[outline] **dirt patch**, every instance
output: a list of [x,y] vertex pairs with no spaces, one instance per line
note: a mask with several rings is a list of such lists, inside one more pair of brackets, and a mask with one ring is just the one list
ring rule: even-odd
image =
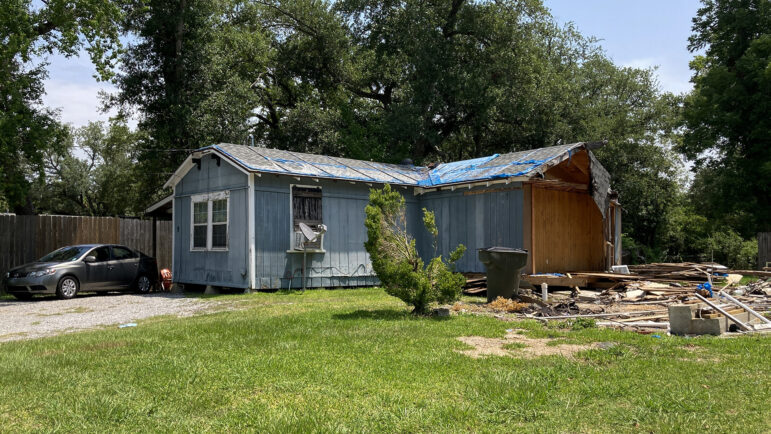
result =
[[458,340],[474,348],[458,352],[473,358],[479,358],[493,355],[494,356],[516,357],[529,359],[544,356],[559,355],[570,359],[577,352],[600,347],[599,343],[585,344],[560,344],[554,345],[554,340],[546,338],[531,338],[519,333],[523,330],[512,330],[502,338],[488,338],[476,336],[459,337]]

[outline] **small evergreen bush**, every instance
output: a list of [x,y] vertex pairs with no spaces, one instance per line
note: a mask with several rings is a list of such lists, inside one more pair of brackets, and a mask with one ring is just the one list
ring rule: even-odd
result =
[[462,256],[467,248],[461,244],[450,254],[446,261],[441,256],[436,256],[438,230],[436,226],[434,213],[423,208],[423,224],[433,238],[434,258],[426,265],[418,254],[414,238],[410,237],[406,230],[405,201],[401,194],[391,189],[390,185],[386,185],[381,189],[371,189],[365,220],[368,236],[365,247],[370,256],[373,268],[387,293],[414,307],[413,314],[427,314],[431,303],[447,303],[459,299],[465,279],[460,273],[454,272],[454,265]]

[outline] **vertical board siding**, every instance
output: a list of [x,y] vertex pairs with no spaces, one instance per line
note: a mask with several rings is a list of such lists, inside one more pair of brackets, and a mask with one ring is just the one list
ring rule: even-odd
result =
[[765,267],[767,262],[771,262],[771,232],[765,232],[761,233],[758,233],[758,269],[761,270]]
[[[322,180],[314,185],[322,187],[322,215],[324,223],[328,228],[323,241],[324,252],[308,253],[306,259],[306,287],[337,287],[374,285],[378,283],[363,244],[366,240],[365,209],[368,202],[369,189],[366,185]],[[259,289],[298,288],[303,285],[303,252],[291,252],[290,184],[313,184],[309,180],[298,181],[294,178],[281,176],[264,176],[255,180],[255,224],[257,285]],[[409,201],[408,208],[414,209],[415,200],[410,190],[403,192]]]
[[[248,225],[247,198],[248,176],[225,161],[221,161],[219,167],[214,159],[205,156],[201,161],[201,168],[193,167],[177,185],[175,191],[173,225],[175,236],[174,257],[176,272],[172,279],[176,282],[188,284],[209,285],[239,288],[247,288],[249,283],[248,266]],[[228,229],[228,247],[226,251],[190,251],[191,195],[229,190]]]
[[[80,244],[121,244],[153,256],[152,234],[152,221],[127,218],[44,215],[0,215],[0,274],[25,263],[32,262],[50,252],[64,246]],[[171,252],[171,221],[158,221],[157,259],[159,268],[170,268]]]
[[[406,199],[406,221],[408,233],[414,236],[420,252],[426,260],[434,254],[433,243],[422,224],[422,207],[434,211],[440,235],[437,241],[437,253],[446,256],[460,243],[466,245],[468,251],[457,265],[460,272],[483,272],[484,268],[477,258],[476,249],[494,244],[512,247],[522,247],[522,195],[521,186],[513,184],[503,189],[476,189],[414,196],[411,189],[400,191]],[[321,180],[317,185],[322,188],[322,200],[323,220],[329,229],[324,238],[324,253],[308,253],[306,287],[336,287],[374,285],[379,283],[372,269],[370,259],[364,247],[367,237],[364,222],[369,189],[366,185]],[[265,176],[256,179],[255,192],[256,267],[258,289],[297,288],[302,286],[303,254],[286,252],[290,249],[290,185],[308,183],[283,176]]]
[[589,194],[537,188],[534,185],[532,202],[534,209],[535,231],[534,238],[535,260],[536,272],[562,272],[596,270],[604,270],[605,254],[603,231],[603,220],[600,212],[592,198]]
[[[461,191],[430,193],[420,196],[420,207],[434,212],[439,233],[436,252],[446,258],[460,244],[466,245],[466,252],[456,265],[457,270],[461,272],[485,272],[484,266],[478,260],[477,249],[485,247],[496,246],[523,248],[522,222],[523,214],[523,195],[521,187],[517,183],[505,187],[493,188],[479,188]],[[422,226],[422,221],[415,233],[421,256],[427,261],[434,255],[433,239]]]

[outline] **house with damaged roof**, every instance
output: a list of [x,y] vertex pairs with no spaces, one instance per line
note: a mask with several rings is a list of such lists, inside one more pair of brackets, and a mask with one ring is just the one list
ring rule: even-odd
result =
[[[314,287],[376,286],[377,280],[364,245],[367,236],[364,222],[369,190],[389,184],[406,198],[407,230],[415,238],[419,253],[427,258],[434,254],[433,242],[422,225],[422,208],[434,211],[439,232],[438,253],[446,255],[461,242],[469,249],[457,265],[458,272],[484,273],[484,265],[478,261],[476,248],[499,246],[527,249],[530,253],[526,273],[605,270],[620,262],[621,206],[610,189],[609,175],[590,151],[601,144],[576,143],[422,167],[405,164],[389,164],[231,144],[217,144],[193,151],[165,184],[174,190],[169,200],[173,210],[173,276],[175,283],[259,289]],[[310,229],[318,233],[325,231],[311,242],[302,234]]]

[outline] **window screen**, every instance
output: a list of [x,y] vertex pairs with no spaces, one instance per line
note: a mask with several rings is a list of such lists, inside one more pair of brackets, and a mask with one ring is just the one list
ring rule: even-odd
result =
[[292,204],[294,225],[298,226],[300,222],[310,225],[317,225],[323,223],[322,216],[322,193],[320,188],[296,187],[292,187]]
[[318,249],[322,248],[322,242],[321,237],[317,238],[314,242],[309,242],[301,235],[299,224],[302,223],[306,224],[314,230],[323,223],[322,204],[322,192],[321,188],[294,186],[292,188],[292,219],[293,228],[292,249],[298,250],[303,248]]

